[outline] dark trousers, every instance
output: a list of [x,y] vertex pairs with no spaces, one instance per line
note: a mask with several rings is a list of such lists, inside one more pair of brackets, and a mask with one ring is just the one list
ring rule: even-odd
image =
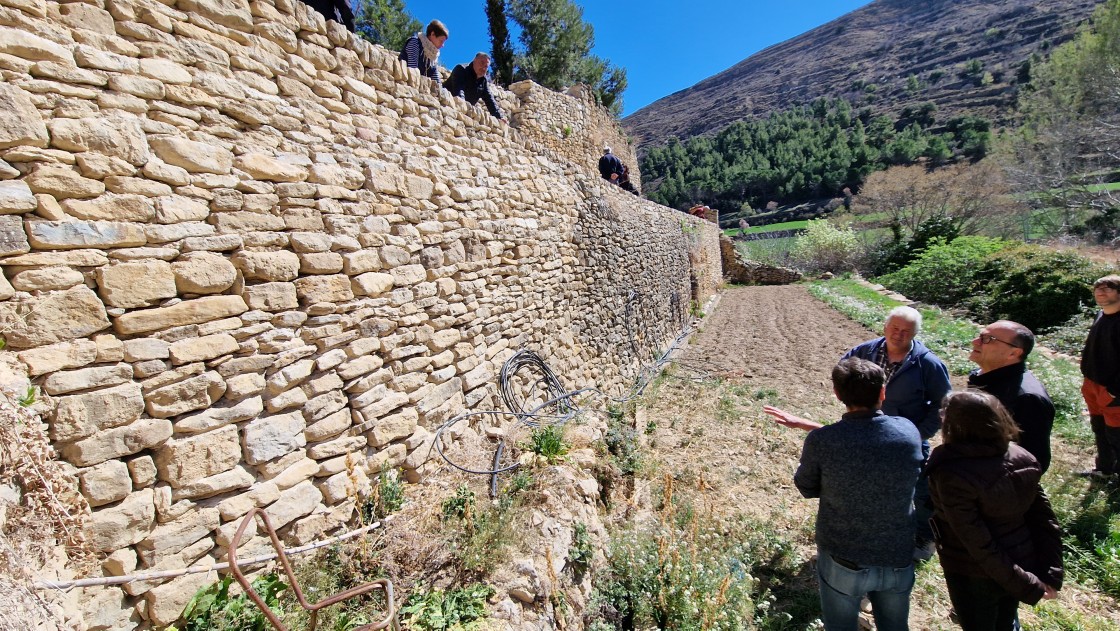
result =
[[1102,415],[1090,415],[1090,425],[1094,435],[1097,451],[1096,464],[1095,469],[1108,474],[1120,473],[1120,427],[1111,427],[1106,424]]
[[1019,601],[994,581],[986,577],[978,577],[946,572],[945,578],[953,608],[964,631],[1014,631],[1019,629],[1017,614]]
[[[916,529],[916,543],[924,543],[935,540],[929,521],[933,515],[931,504],[928,478],[923,474],[918,479],[915,486],[914,500]],[[932,450],[928,441],[922,441],[923,468]]]

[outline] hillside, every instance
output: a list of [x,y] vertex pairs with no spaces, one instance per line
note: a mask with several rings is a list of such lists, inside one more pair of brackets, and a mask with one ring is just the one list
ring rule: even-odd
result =
[[998,124],[1006,120],[1024,61],[1070,38],[1099,3],[1095,0],[876,0],[866,6],[794,38],[768,48],[726,70],[691,87],[661,99],[625,118],[622,123],[640,146],[660,144],[672,136],[686,138],[722,129],[736,120],[759,116],[819,97],[845,97],[857,105],[870,107],[878,114],[896,115],[904,106],[930,101],[936,104],[939,121],[960,115],[978,115]]

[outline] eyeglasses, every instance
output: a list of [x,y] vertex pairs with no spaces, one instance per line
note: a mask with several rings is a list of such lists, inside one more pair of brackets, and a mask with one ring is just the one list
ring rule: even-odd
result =
[[1021,348],[1019,345],[1009,342],[1000,339],[992,335],[986,334],[979,334],[978,338],[983,346],[992,342],[1000,342],[1009,346],[1016,348]]

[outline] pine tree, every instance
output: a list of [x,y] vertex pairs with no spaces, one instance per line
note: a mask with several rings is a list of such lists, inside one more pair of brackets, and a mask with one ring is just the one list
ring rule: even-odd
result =
[[422,24],[407,11],[402,0],[357,0],[355,6],[355,29],[358,35],[370,42],[380,44],[392,50],[401,50],[408,38],[422,28]]
[[504,0],[487,0],[486,7],[492,51],[492,60],[496,82],[504,86],[510,85],[514,79],[514,54],[509,33]]

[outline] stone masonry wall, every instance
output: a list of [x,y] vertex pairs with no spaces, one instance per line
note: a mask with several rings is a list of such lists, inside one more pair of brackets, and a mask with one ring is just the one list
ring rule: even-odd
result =
[[[38,387],[50,436],[93,509],[90,540],[104,556],[103,573],[117,575],[219,561],[241,517],[254,506],[265,507],[287,543],[304,543],[345,527],[373,474],[399,466],[413,482],[421,478],[435,427],[466,408],[497,408],[496,379],[503,361],[521,347],[539,352],[569,388],[593,385],[620,392],[654,351],[661,350],[683,328],[690,300],[703,300],[721,282],[717,227],[638,198],[600,181],[593,164],[604,141],[622,150],[622,133],[607,114],[535,86],[499,96],[515,115],[509,127],[402,67],[394,53],[367,44],[298,2],[284,0],[88,0],[68,4],[39,0],[0,0],[0,329]],[[88,629],[170,624],[196,589],[214,578],[201,573],[172,580],[88,588],[80,596]],[[541,121],[572,120],[568,138],[550,138]],[[247,544],[246,557],[267,544],[259,535]]]

